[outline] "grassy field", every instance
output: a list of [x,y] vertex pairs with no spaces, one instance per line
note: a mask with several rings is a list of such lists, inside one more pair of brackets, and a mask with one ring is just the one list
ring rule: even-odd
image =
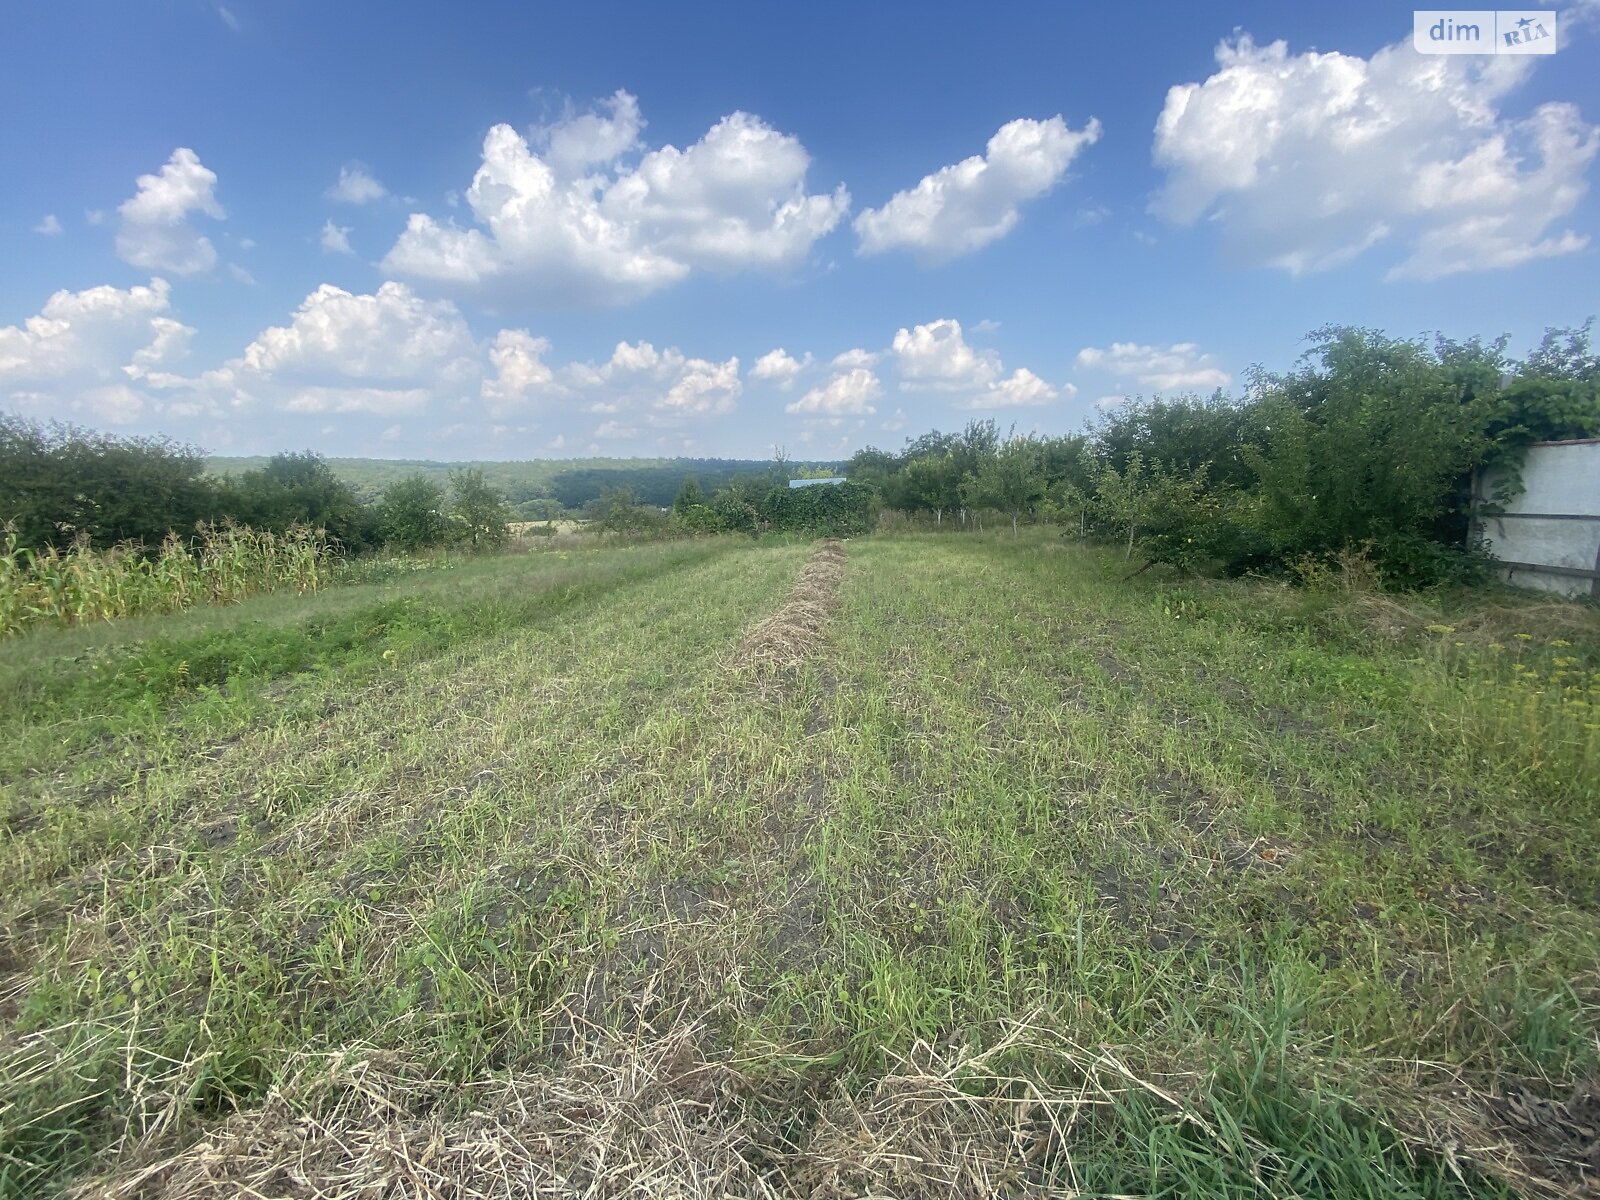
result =
[[510,556],[240,606],[26,634],[0,650],[0,1195],[19,1197],[941,1196],[1593,1196],[1600,1157],[1600,612],[1495,595],[1428,606],[1342,589],[1124,578],[1120,558],[1025,531],[1024,536],[904,535],[819,547],[729,540]]

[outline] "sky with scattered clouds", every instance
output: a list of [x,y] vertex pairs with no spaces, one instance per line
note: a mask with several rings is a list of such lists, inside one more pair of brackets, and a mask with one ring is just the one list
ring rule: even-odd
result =
[[0,255],[0,409],[135,433],[162,432],[224,454],[312,448],[331,454],[444,459],[603,455],[837,456],[985,415],[1041,432],[1067,432],[1126,395],[1238,389],[1249,366],[1290,367],[1314,327],[1349,322],[1401,334],[1510,335],[1515,350],[1599,311],[1600,3],[1559,10],[1559,52],[1552,57],[1422,56],[1411,47],[1411,11],[1388,3],[1124,5],[1094,12],[1060,4],[873,6],[423,4],[412,0],[65,0],[11,10],[0,60]]

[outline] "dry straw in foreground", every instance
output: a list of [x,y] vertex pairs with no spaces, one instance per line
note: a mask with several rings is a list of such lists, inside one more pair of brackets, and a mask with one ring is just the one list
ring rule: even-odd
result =
[[1048,1097],[1033,1081],[997,1076],[989,1063],[1042,1033],[1022,1024],[983,1055],[940,1051],[924,1043],[862,1095],[819,1083],[798,1100],[812,1120],[796,1123],[794,1090],[771,1095],[733,1065],[703,1055],[704,1028],[685,1022],[650,1040],[611,1039],[589,1055],[552,1070],[509,1076],[462,1089],[414,1076],[393,1058],[376,1054],[311,1056],[256,1109],[225,1119],[175,1153],[170,1134],[123,1145],[116,1170],[78,1188],[76,1200],[218,1200],[242,1196],[303,1200],[504,1200],[514,1197],[859,1197],[1044,1197],[1039,1160],[1057,1146],[1080,1109],[1107,1102],[1104,1063],[1084,1063],[1084,1089]]

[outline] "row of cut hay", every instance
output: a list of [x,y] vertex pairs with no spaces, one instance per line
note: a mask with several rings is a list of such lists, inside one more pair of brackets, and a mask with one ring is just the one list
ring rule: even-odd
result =
[[331,551],[325,532],[297,526],[279,533],[226,523],[199,526],[197,537],[188,541],[171,532],[154,554],[135,542],[98,550],[82,539],[63,548],[23,549],[9,530],[0,546],[0,636],[43,624],[69,625],[147,613],[179,611],[203,603],[231,603],[255,593],[292,587],[301,593],[317,590],[325,581]]
[[779,670],[796,667],[811,654],[826,622],[838,605],[838,590],[843,578],[845,557],[842,545],[836,538],[821,543],[802,569],[788,600],[777,612],[749,630],[736,652],[735,665],[746,669]]
[[[917,1043],[879,1079],[851,1088],[841,1076],[778,1084],[705,1052],[706,1028],[688,1021],[648,1040],[611,1035],[559,1068],[513,1073],[462,1087],[424,1076],[396,1054],[343,1052],[306,1056],[259,1105],[195,1131],[181,1116],[203,1060],[173,1065],[165,1098],[147,1095],[143,1133],[131,1128],[102,1173],[73,1189],[72,1200],[217,1200],[252,1195],[280,1200],[506,1200],[549,1197],[664,1197],[676,1200],[879,1197],[975,1200],[1003,1195],[1018,1200],[1077,1194],[1077,1168],[1135,1097],[1158,1121],[1188,1128],[1197,1148],[1281,1180],[1290,1165],[1189,1098],[1202,1076],[1142,1078],[1113,1051],[1082,1048],[1028,1020],[1013,1024],[983,1053]],[[1503,1119],[1504,1099],[1454,1087],[1442,1109],[1438,1092],[1413,1079],[1389,1100],[1430,1111],[1435,1120],[1386,1122],[1416,1153],[1480,1172],[1529,1197],[1587,1197],[1582,1158],[1569,1160]],[[1561,1123],[1576,1114],[1575,1103],[1559,1106]],[[1030,1061],[1044,1069],[1004,1067]]]
[[1106,1100],[1078,1090],[1048,1098],[1032,1080],[997,1079],[988,1062],[1038,1031],[1018,1029],[983,1056],[941,1054],[922,1044],[894,1070],[859,1094],[819,1081],[807,1089],[815,1120],[795,1126],[791,1094],[764,1094],[759,1080],[702,1052],[705,1029],[687,1021],[648,1041],[614,1038],[557,1070],[516,1074],[461,1088],[418,1076],[393,1055],[312,1055],[256,1108],[224,1119],[174,1150],[182,1135],[158,1119],[156,1136],[130,1136],[117,1151],[114,1169],[75,1188],[74,1200],[217,1200],[266,1195],[281,1200],[496,1200],[570,1196],[695,1198],[809,1196],[1042,1197],[1053,1193],[1041,1183],[1040,1160],[1079,1108]]

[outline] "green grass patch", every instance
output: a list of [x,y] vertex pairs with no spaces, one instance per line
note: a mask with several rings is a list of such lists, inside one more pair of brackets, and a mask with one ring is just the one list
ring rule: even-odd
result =
[[[290,1109],[333,1124],[304,1146],[308,1171],[349,1168],[348,1147],[428,1120],[503,1131],[503,1147],[547,1144],[550,1178],[588,1187],[635,1154],[687,1189],[738,1191],[760,1177],[881,1194],[983,1194],[972,1179],[1004,1180],[1015,1194],[1493,1196],[1578,1183],[1579,1143],[1600,1024],[1600,829],[1590,700],[1600,619],[1582,608],[1443,597],[1421,602],[1144,576],[1126,581],[1114,556],[1010,533],[854,539],[807,658],[775,668],[740,661],[748,630],[785,608],[809,548],[730,541],[489,559],[321,594],[114,626],[38,632],[0,647],[0,680],[12,685],[0,788],[0,1194],[37,1196],[183,1156],[227,1121],[272,1123]],[[616,1153],[580,1168],[541,1120],[582,1111]],[[366,1064],[375,1107],[358,1118],[331,1057]]]

